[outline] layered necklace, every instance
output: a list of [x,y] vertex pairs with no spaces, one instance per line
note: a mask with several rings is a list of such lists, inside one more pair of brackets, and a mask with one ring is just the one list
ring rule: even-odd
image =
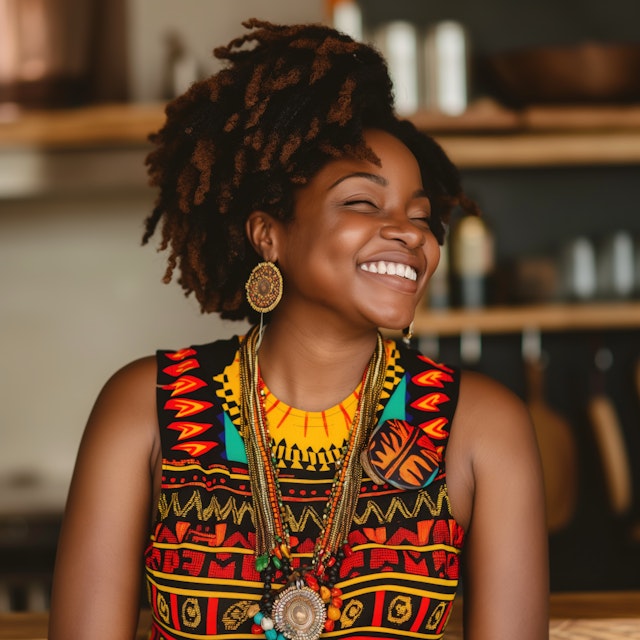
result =
[[[346,539],[355,513],[362,477],[360,455],[371,432],[385,375],[386,357],[382,337],[378,333],[376,348],[363,375],[361,393],[347,440],[338,459],[329,497],[325,506],[310,565],[293,570],[291,563],[291,534],[278,476],[277,461],[272,453],[270,436],[264,404],[264,387],[259,372],[257,352],[259,329],[254,326],[240,346],[240,375],[242,406],[242,429],[247,455],[256,531],[256,568],[265,584],[262,599],[250,608],[249,615],[253,617],[253,633],[266,635],[267,640],[316,640],[323,631],[331,631],[341,614],[342,599],[340,590],[336,588],[341,561],[351,553]],[[285,584],[277,591],[272,589],[274,583]]]

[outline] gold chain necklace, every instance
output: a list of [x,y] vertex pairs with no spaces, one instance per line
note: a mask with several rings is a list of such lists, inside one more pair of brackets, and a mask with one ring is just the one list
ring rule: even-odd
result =
[[[266,634],[267,640],[317,640],[323,630],[329,631],[340,616],[341,594],[334,584],[342,557],[350,552],[346,541],[355,512],[362,476],[360,455],[371,432],[386,371],[386,356],[382,337],[378,333],[376,348],[364,373],[361,393],[347,442],[342,449],[342,457],[336,461],[336,470],[330,494],[323,513],[321,530],[315,545],[311,566],[295,571],[291,569],[290,533],[278,478],[277,463],[271,453],[271,439],[265,414],[257,356],[258,328],[254,326],[240,346],[240,374],[242,409],[242,432],[246,448],[256,530],[256,569],[262,574],[266,592],[259,605],[254,605],[249,612],[254,621],[253,632]],[[274,597],[270,584],[283,580],[286,585]]]

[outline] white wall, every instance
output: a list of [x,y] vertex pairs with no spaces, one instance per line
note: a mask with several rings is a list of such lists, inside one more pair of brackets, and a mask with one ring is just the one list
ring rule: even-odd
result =
[[[142,191],[111,195],[61,197],[0,203],[0,349],[2,364],[0,391],[0,513],[9,497],[2,484],[18,474],[36,474],[49,486],[49,499],[62,503],[84,424],[97,393],[108,377],[128,361],[154,352],[156,348],[176,348],[243,331],[243,323],[221,322],[217,316],[201,314],[194,298],[185,298],[177,284],[163,285],[164,257],[151,245],[141,248],[142,221],[152,205],[150,194]],[[39,502],[38,485],[27,495]]]
[[319,22],[325,18],[325,0],[128,0],[130,79],[130,94],[135,101],[145,101],[157,99],[162,93],[163,65],[166,58],[165,38],[168,32],[175,32],[188,46],[190,51],[204,70],[210,72],[218,67],[212,53],[214,47],[226,44],[232,39],[246,32],[240,22],[253,17],[280,23],[307,22]]

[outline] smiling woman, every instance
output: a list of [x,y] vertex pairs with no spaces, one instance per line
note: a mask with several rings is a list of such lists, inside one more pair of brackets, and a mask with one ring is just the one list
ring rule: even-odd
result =
[[271,328],[277,326],[279,316],[298,317],[318,338],[325,330],[338,331],[346,335],[375,327],[402,329],[411,323],[417,305],[438,262],[439,254],[438,242],[430,227],[432,223],[430,201],[423,189],[420,169],[415,157],[399,139],[384,131],[368,128],[364,133],[364,141],[377,158],[377,162],[349,157],[327,163],[296,195],[293,220],[284,224],[272,219],[266,224],[264,212],[255,212],[249,217],[250,235],[260,254],[277,263],[285,275],[285,294],[271,321]]
[[247,34],[214,51],[228,65],[171,103],[148,160],[149,174],[160,195],[146,226],[145,242],[161,227],[161,248],[169,251],[167,282],[176,271],[186,294],[194,294],[204,311],[255,323],[245,335],[158,353],[125,366],[107,382],[92,411],[80,448],[58,552],[49,639],[132,638],[136,625],[142,564],[152,616],[151,639],[206,638],[316,640],[321,637],[442,639],[463,572],[466,633],[470,640],[541,640],[548,637],[546,535],[541,476],[534,435],[522,404],[495,382],[426,358],[406,344],[383,338],[378,329],[408,327],[437,263],[449,213],[454,206],[476,212],[462,190],[457,171],[433,140],[396,116],[386,64],[375,50],[323,25],[275,25],[251,19]]

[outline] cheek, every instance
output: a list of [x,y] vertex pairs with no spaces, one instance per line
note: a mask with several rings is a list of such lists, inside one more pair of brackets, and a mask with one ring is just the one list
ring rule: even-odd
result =
[[304,231],[292,233],[287,240],[287,247],[282,266],[288,273],[289,278],[298,281],[301,287],[313,287],[324,288],[331,283],[340,282],[344,277],[345,268],[344,237],[328,226],[310,225]]
[[329,230],[325,238],[327,241],[327,249],[337,256],[341,256],[343,260],[346,259],[355,261],[358,253],[371,237],[371,233],[360,225],[352,223],[350,224],[336,225],[333,229]]
[[361,228],[357,225],[349,224],[341,224],[339,225],[331,225],[319,226],[311,233],[307,234],[304,242],[299,245],[296,250],[302,254],[303,259],[314,260],[322,263],[323,270],[328,273],[337,272],[346,274],[357,261],[360,250],[366,243],[367,239]]

